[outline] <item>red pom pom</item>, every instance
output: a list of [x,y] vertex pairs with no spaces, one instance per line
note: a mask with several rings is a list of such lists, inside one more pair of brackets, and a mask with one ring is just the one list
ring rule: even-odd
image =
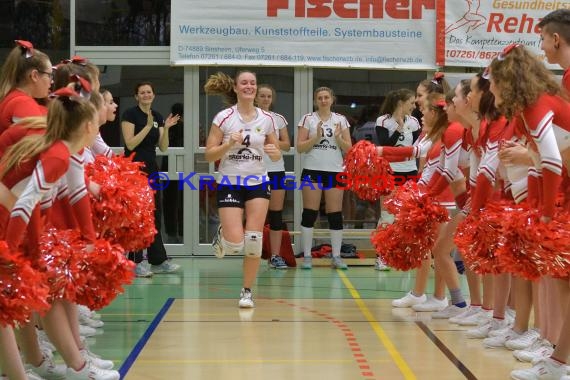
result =
[[154,191],[149,187],[147,175],[139,168],[145,164],[138,162],[133,162],[131,157],[116,156],[109,158],[102,156],[97,156],[95,162],[87,165],[85,171],[90,180],[101,186],[99,199],[92,198],[92,208],[95,228],[100,238],[108,240],[113,244],[119,244],[127,251],[134,251],[143,249],[149,246],[157,233],[154,220]]
[[506,271],[530,280],[535,280],[545,275],[550,275],[556,277],[565,277],[570,269],[570,218],[567,213],[559,211],[549,223],[540,222],[540,212],[535,209],[529,209],[524,205],[519,205],[503,212],[503,234],[496,255],[499,259],[499,265]]
[[64,299],[75,303],[77,289],[85,286],[86,280],[87,267],[83,259],[85,252],[85,245],[78,230],[60,230],[52,228],[44,232],[40,239],[40,250],[42,254],[42,264],[46,273],[50,290],[50,302],[59,299]]
[[503,230],[503,222],[505,210],[513,207],[514,203],[506,200],[495,202],[489,202],[485,207],[478,215],[469,214],[465,220],[458,225],[454,241],[466,264],[473,272],[480,274],[498,274],[503,273],[503,269],[500,265],[499,260],[496,253],[502,240]]
[[376,251],[389,266],[401,270],[408,270],[420,267],[422,261],[429,258],[437,236],[439,225],[449,219],[446,209],[436,203],[434,199],[415,183],[410,181],[396,190],[391,197],[385,201],[384,205],[390,213],[394,214],[395,220],[392,225],[380,225],[371,238],[372,243]]
[[77,303],[84,305],[93,310],[101,309],[111,303],[120,293],[124,292],[123,285],[132,283],[135,276],[135,264],[126,258],[123,249],[120,245],[112,245],[108,242],[100,239],[96,241],[94,251],[90,253],[86,253],[84,259],[88,268],[87,280],[85,286],[78,290],[77,295]]
[[348,190],[352,191],[360,198],[364,200],[373,201],[379,200],[380,196],[389,194],[394,189],[394,183],[392,175],[392,171],[389,164],[385,159],[378,155],[375,145],[368,141],[362,140],[353,145],[346,155],[344,164],[348,177],[346,186]]
[[10,251],[5,241],[0,241],[0,326],[5,327],[29,322],[32,312],[36,312],[43,313],[48,310],[50,305],[47,301],[49,289],[47,285],[45,274],[33,268],[28,260],[19,253]]
[[124,291],[122,285],[131,283],[135,275],[134,270],[135,264],[125,257],[123,247],[119,245],[112,245],[107,241],[100,239],[96,240],[93,252],[87,252],[86,243],[81,238],[79,231],[75,230],[60,230],[52,229],[42,235],[40,246],[47,265],[47,271],[51,288],[52,299],[63,298],[87,306],[91,309],[99,309],[109,304],[119,294]]

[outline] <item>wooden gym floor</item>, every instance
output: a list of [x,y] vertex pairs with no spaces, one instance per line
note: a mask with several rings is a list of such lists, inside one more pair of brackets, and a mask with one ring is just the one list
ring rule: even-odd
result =
[[309,271],[300,269],[272,270],[262,263],[254,293],[256,308],[252,310],[239,310],[237,303],[241,282],[241,258],[195,258],[175,260],[184,268],[179,274],[157,275],[150,279],[138,279],[108,307],[100,312],[105,325],[99,335],[88,339],[92,351],[114,361],[123,378],[131,380],[176,379],[325,379],[329,380],[412,379],[508,379],[511,369],[526,367],[514,359],[510,351],[484,349],[480,340],[465,339],[462,327],[443,321],[431,320],[430,313],[416,313],[409,309],[392,309],[390,300],[404,295],[413,283],[413,272],[377,272],[370,266],[355,266],[346,271],[334,270],[327,266],[316,267]]

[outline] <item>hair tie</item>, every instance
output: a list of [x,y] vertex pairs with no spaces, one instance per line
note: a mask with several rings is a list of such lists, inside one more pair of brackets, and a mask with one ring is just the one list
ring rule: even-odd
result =
[[34,48],[32,43],[28,41],[24,40],[15,40],[16,44],[23,50],[26,59],[32,57],[34,54]]
[[434,104],[435,107],[442,108],[446,107],[447,104],[444,99],[443,101],[442,99],[437,101]]

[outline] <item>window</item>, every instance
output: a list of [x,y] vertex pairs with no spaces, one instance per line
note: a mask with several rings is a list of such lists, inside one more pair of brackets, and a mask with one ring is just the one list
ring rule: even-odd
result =
[[170,46],[170,1],[156,0],[77,0],[76,5],[76,44],[80,46]]

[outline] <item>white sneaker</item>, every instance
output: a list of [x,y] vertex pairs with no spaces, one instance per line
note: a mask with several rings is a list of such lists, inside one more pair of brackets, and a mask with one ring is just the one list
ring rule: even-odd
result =
[[478,306],[469,306],[465,308],[464,308],[462,312],[458,315],[449,319],[449,322],[452,323],[458,324],[460,320],[471,317],[471,316],[476,315],[478,314],[482,307]]
[[506,326],[497,330],[493,330],[489,332],[489,337],[492,337],[504,335],[506,333],[513,327],[513,323],[511,322],[507,322]]
[[421,312],[436,312],[444,310],[448,305],[449,303],[447,298],[440,300],[430,295],[425,302],[418,304],[413,305],[412,308],[414,311]]
[[506,347],[511,350],[523,350],[529,348],[535,342],[540,339],[540,333],[535,329],[529,329],[518,338],[509,340],[505,344]]
[[511,379],[518,380],[558,380],[567,374],[565,365],[557,362],[550,358],[545,358],[529,369],[525,369],[515,370],[511,372]]
[[78,312],[80,316],[82,315],[91,319],[95,320],[99,320],[101,319],[101,315],[94,311],[83,305],[77,305]]
[[493,314],[492,310],[486,310],[480,309],[478,313],[467,318],[462,318],[464,319],[459,320],[457,324],[461,326],[475,326],[485,324],[492,319],[492,314]]
[[304,269],[308,269],[308,270],[312,269],[312,257],[305,257],[304,256],[303,261],[301,264],[301,268]]
[[466,331],[466,337],[473,339],[483,339],[488,337],[491,332],[502,328],[508,325],[505,320],[503,320],[492,318],[488,322],[473,329]]
[[153,272],[149,270],[144,262],[141,262],[137,264],[136,263],[135,272],[136,277],[143,278],[149,278],[153,276]]
[[91,319],[91,318],[84,314],[79,314],[79,322],[81,325],[85,325],[94,328],[100,328],[104,326],[104,322],[100,320]]
[[530,362],[534,364],[542,359],[547,358],[551,356],[554,350],[553,346],[548,340],[544,339],[539,339],[534,342],[532,346],[524,350],[515,350],[512,355],[518,360],[522,362]]
[[224,255],[222,244],[222,227],[220,223],[213,238],[212,246],[214,253],[217,258],[223,258],[225,254]]
[[96,367],[93,363],[87,360],[85,366],[80,371],[76,371],[72,368],[68,367],[67,370],[67,375],[66,379],[71,380],[119,380],[120,376],[119,372],[112,370],[107,370]]
[[427,298],[428,297],[424,294],[420,296],[416,296],[410,291],[403,297],[399,299],[396,299],[392,301],[392,305],[393,307],[402,308],[406,308],[414,306],[412,305],[420,304],[426,302]]
[[36,333],[38,338],[38,342],[40,346],[41,351],[48,351],[52,352],[57,351],[55,347],[51,342],[45,331],[43,330],[36,329]]
[[463,312],[464,308],[457,307],[456,305],[450,305],[445,308],[446,309],[440,310],[442,311],[435,312],[431,315],[432,319],[447,319],[458,315]]
[[[27,369],[25,372],[26,376],[28,380],[45,380],[45,379],[38,375],[30,369]],[[9,380],[7,377],[3,377],[3,375],[0,379],[4,379]]]
[[348,269],[346,262],[345,264],[341,257],[332,257],[331,261],[331,265],[333,269],[337,269],[346,270]]
[[389,271],[392,269],[387,265],[386,265],[380,256],[376,256],[375,265],[375,270],[380,271]]
[[47,380],[62,380],[66,378],[66,365],[56,365],[50,357],[44,356],[42,363],[37,367],[30,364],[26,365],[27,369],[31,370],[37,375]]
[[90,337],[94,336],[98,334],[97,330],[89,326],[79,324],[79,332],[81,336],[86,337]]
[[240,299],[238,304],[240,308],[254,308],[254,302],[252,296],[252,292],[243,288],[242,289],[240,293]]
[[498,348],[505,347],[506,342],[510,340],[519,338],[523,335],[516,332],[511,328],[504,333],[505,334],[490,337],[483,340],[483,345],[488,348]]
[[102,359],[101,357],[93,353],[87,348],[82,348],[80,352],[84,359],[85,359],[92,362],[92,364],[101,369],[110,370],[114,367],[114,365],[113,361],[109,360]]
[[155,274],[166,274],[173,273],[177,272],[180,268],[179,264],[172,263],[168,260],[165,260],[164,262],[159,265],[151,265],[151,266],[150,270]]

